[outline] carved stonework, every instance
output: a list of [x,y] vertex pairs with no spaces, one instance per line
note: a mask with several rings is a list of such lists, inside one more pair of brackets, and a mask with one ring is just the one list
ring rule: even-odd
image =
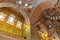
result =
[[[41,4],[34,11],[31,18],[32,21],[31,22],[32,23],[32,27],[31,28],[32,30],[31,33],[32,33],[32,40],[35,36],[38,36],[38,38],[36,38],[38,40],[39,39],[39,35],[41,35],[41,31],[42,33],[47,33],[45,34],[45,38],[43,38],[40,36],[40,39],[43,39],[43,40],[54,40],[54,39],[59,40],[59,37],[57,33],[56,28],[55,28],[57,24],[59,25],[60,23],[58,22],[60,19],[59,20],[57,16],[59,16],[60,15],[60,9],[57,7],[53,3],[47,1]],[[38,28],[36,29],[36,32],[33,32],[34,31],[34,29],[32,29],[32,28]],[[37,27],[37,23],[40,22]],[[54,20],[51,20],[51,19],[54,19]],[[36,35],[33,35],[33,34],[36,34]],[[41,24],[43,25],[41,26]],[[43,30],[45,30],[44,32]],[[37,33],[37,31],[39,32]],[[37,16],[37,15],[39,15]],[[53,17],[53,16],[55,16]],[[44,26],[42,27],[42,26]],[[53,33],[55,33],[53,34]],[[56,16],[56,17],[55,17]],[[56,20],[57,19],[57,20]],[[39,33],[40,33],[40,34]],[[38,34],[39,34],[39,35]]]

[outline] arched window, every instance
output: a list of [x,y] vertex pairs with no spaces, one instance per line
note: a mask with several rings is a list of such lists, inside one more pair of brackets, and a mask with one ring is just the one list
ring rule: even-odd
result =
[[10,15],[7,22],[8,22],[8,23],[13,25],[15,21],[15,16],[11,14]]
[[17,25],[15,25],[19,28],[23,27],[22,26],[22,22],[18,21],[17,20]]
[[0,12],[0,20],[3,21],[6,15],[2,12]]

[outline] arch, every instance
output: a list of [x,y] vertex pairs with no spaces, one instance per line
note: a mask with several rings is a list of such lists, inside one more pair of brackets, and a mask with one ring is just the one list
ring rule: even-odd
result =
[[[4,2],[0,3],[0,8],[6,7],[9,8],[10,7],[20,12],[22,16],[23,16],[25,20],[25,22],[26,26],[25,24],[26,28],[23,32],[25,32],[25,34],[23,34],[26,38],[28,40],[29,39],[30,40],[30,20],[28,16],[19,6],[20,5],[17,5],[13,3],[7,2],[2,3]],[[27,31],[26,32],[26,30],[27,30]],[[29,31],[29,32],[28,33],[28,31]]]
[[[19,7],[18,5],[12,3],[6,2],[4,3],[0,3],[0,8],[3,7],[11,7],[19,11],[23,16],[25,18],[26,24],[30,24],[30,21],[26,13],[20,8]],[[21,10],[20,11],[20,9],[21,9]]]
[[[37,21],[40,16],[42,11],[48,8],[53,7],[54,7],[52,3],[50,1],[47,1],[43,2],[43,3],[38,5],[33,12],[31,17],[30,20],[32,20],[33,23],[31,24],[33,24]],[[37,15],[38,15],[38,16],[37,17]],[[36,20],[35,21],[35,19],[36,19]]]

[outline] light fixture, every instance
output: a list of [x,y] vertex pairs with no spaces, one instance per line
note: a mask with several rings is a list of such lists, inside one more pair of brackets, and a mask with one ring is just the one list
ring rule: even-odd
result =
[[28,6],[27,2],[25,5],[26,6]]
[[49,24],[49,28],[53,27],[51,26],[53,25]]
[[30,8],[34,7],[32,6],[32,5],[28,7]]
[[22,4],[22,1],[19,1],[19,4]]

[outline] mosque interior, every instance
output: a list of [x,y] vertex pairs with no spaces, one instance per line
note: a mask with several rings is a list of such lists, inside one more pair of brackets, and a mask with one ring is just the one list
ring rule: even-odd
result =
[[60,40],[60,0],[0,0],[0,40]]

